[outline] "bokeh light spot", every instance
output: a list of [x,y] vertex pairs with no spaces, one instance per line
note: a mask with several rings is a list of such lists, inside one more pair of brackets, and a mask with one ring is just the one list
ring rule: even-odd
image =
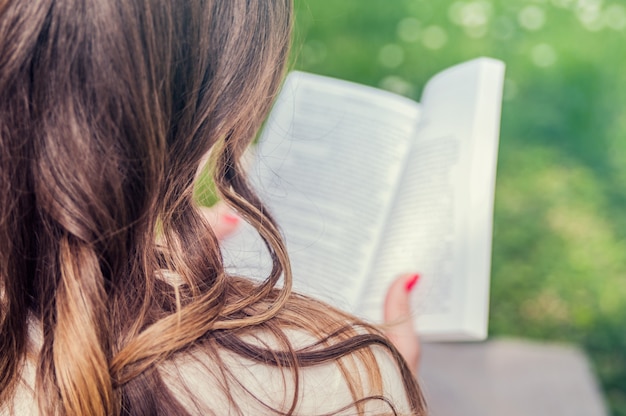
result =
[[426,48],[435,50],[443,47],[447,42],[448,36],[444,29],[438,26],[433,26],[428,27],[424,29],[422,36],[422,43]]
[[535,31],[540,29],[544,26],[546,19],[544,10],[540,7],[535,5],[530,5],[523,8],[518,14],[518,20],[520,25],[524,28],[531,31]]
[[531,53],[531,57],[534,64],[539,67],[548,67],[556,63],[557,57],[556,53],[553,47],[547,44],[543,43],[532,48]]
[[404,58],[405,54],[403,49],[400,45],[394,44],[387,44],[380,49],[378,57],[381,64],[386,67],[391,68],[396,68],[404,62]]
[[401,77],[392,75],[393,76],[388,76],[382,79],[379,84],[380,87],[388,91],[398,94],[411,97],[413,95],[414,89],[413,85]]
[[579,0],[576,6],[576,14],[579,20],[586,29],[592,31],[600,31],[604,26],[604,21],[601,6],[602,8],[602,0]]
[[465,2],[459,1],[452,3],[448,10],[449,19],[454,23],[460,26],[466,27],[481,27],[487,25],[488,22],[492,14],[493,6],[489,1],[483,0],[475,0],[477,1]]
[[398,23],[396,31],[397,31],[397,35],[402,41],[407,42],[416,42],[419,38],[421,25],[418,19],[412,17],[408,17],[403,19]]
[[463,18],[462,22],[464,26],[470,27],[483,26],[487,24],[492,12],[492,6],[490,2],[484,1],[475,1],[467,4],[463,9]]
[[450,20],[454,23],[458,25],[462,25],[463,15],[463,9],[466,3],[462,1],[456,1],[451,4],[448,9],[448,16]]

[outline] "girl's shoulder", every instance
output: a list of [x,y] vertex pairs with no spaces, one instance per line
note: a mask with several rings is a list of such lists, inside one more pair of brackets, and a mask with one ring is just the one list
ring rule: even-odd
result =
[[[295,414],[336,414],[340,415],[367,414],[378,415],[389,414],[410,415],[410,408],[400,371],[394,359],[386,349],[378,345],[367,345],[333,359],[323,360],[310,366],[308,362],[300,362],[297,371],[287,366],[275,365],[284,351],[275,334],[263,331],[253,331],[242,337],[242,341],[254,348],[269,351],[277,356],[278,360],[270,359],[263,353],[256,357],[245,356],[231,349],[207,342],[205,348],[199,347],[177,356],[163,365],[160,370],[166,384],[183,405],[193,414],[239,414],[243,415],[285,413],[293,410]],[[311,351],[335,348],[340,342],[331,341],[319,346],[319,337],[306,331],[287,329],[282,332],[293,351]]]
[[[294,414],[389,414],[406,415],[411,414],[405,386],[396,360],[383,344],[364,342],[380,335],[376,330],[353,320],[350,316],[313,301],[295,298],[289,301],[279,315],[265,323],[249,328],[210,334],[185,351],[178,352],[159,365],[158,370],[165,385],[191,414],[234,414],[247,415],[287,413],[292,409]],[[38,414],[35,388],[37,353],[42,339],[40,327],[31,321],[29,336],[29,353],[25,361],[13,400],[0,404],[0,416]]]

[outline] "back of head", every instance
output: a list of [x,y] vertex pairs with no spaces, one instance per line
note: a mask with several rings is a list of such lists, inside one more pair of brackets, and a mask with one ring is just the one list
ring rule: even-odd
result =
[[[247,186],[239,166],[239,158],[261,124],[280,83],[289,43],[290,1],[202,0],[5,0],[0,3],[0,404],[11,399],[27,349],[29,322],[42,326],[43,340],[38,360],[36,393],[40,408],[50,414],[152,414],[159,405],[166,414],[169,401],[156,396],[159,379],[152,366],[212,330],[248,325],[272,315],[274,308],[252,318],[240,312],[268,293],[288,263],[278,233]],[[210,150],[217,192],[260,230],[277,262],[266,283],[233,304],[229,299],[234,289],[225,277],[217,242],[193,203],[193,182],[200,160]],[[176,274],[182,283],[175,286],[157,277],[165,271]]]

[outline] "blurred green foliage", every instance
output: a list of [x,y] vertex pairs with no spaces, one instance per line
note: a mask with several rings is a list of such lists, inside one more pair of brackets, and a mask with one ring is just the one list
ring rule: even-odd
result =
[[490,334],[578,343],[592,359],[614,415],[626,415],[626,210],[626,97],[626,4],[625,0],[296,0],[296,32],[292,67],[385,88],[418,99],[426,79],[450,65],[479,56],[489,56],[505,60],[507,67],[497,182],[493,256]]

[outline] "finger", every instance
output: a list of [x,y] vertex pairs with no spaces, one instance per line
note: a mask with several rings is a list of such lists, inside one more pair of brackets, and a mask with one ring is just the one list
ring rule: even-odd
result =
[[240,222],[240,218],[223,202],[219,202],[211,207],[201,207],[201,211],[209,223],[218,240],[223,240],[236,230]]
[[384,311],[384,318],[386,323],[395,323],[401,321],[406,321],[411,317],[410,300],[410,294],[420,276],[416,274],[405,274],[394,280],[387,293]]
[[410,294],[418,281],[420,275],[414,274],[407,274],[401,276],[394,281],[387,292],[384,308],[384,319],[388,329],[385,333],[415,372],[418,365],[420,350],[419,342],[412,317],[410,305]]

